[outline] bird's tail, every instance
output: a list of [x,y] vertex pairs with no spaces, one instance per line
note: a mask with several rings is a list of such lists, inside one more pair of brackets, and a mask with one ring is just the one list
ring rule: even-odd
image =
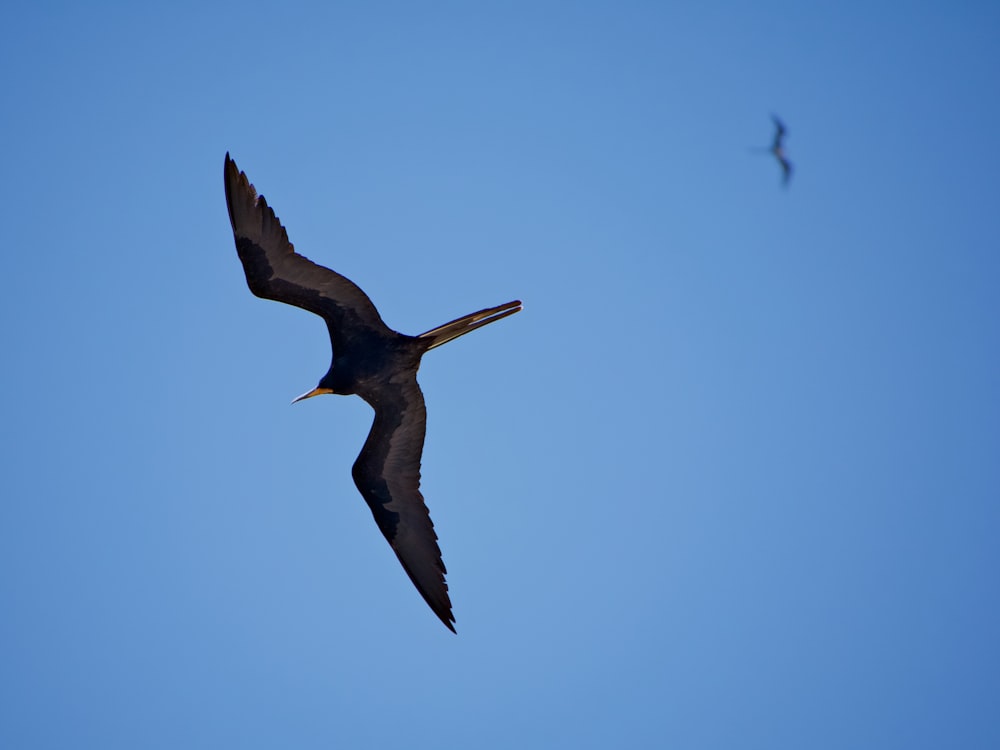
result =
[[469,314],[421,334],[417,337],[431,339],[428,350],[437,347],[474,330],[520,311],[522,307],[521,301],[517,300]]

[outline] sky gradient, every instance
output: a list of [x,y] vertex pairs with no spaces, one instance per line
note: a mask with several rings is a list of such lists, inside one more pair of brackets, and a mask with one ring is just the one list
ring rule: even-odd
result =
[[[1000,7],[993,3],[671,3],[604,2],[328,3],[23,4],[7,11],[0,33],[0,176],[7,284],[1,299],[0,451],[0,746],[14,748],[831,748],[1000,747],[1000,544],[1000,96]],[[221,177],[227,150],[277,211],[298,251],[359,283],[391,327],[412,335],[479,308],[521,298],[525,311],[427,355],[419,375],[429,414],[421,483],[447,564],[458,635],[449,634],[414,591],[352,483],[350,471],[372,419],[360,398],[290,399],[314,387],[329,365],[329,342],[319,317],[250,295],[232,242]],[[771,112],[784,119],[794,176],[785,190],[773,157],[752,152],[772,141]]]

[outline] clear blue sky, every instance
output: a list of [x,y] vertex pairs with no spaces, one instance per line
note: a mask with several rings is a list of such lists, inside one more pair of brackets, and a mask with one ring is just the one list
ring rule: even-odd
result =
[[[1000,96],[1000,7],[995,2],[795,3],[544,2],[20,4],[5,11],[0,34],[0,210],[4,239],[0,387],[0,746],[8,748],[866,748],[1000,747]],[[291,398],[314,386],[330,362],[324,323],[301,310],[256,299],[247,290],[226,215],[221,168],[227,149],[278,211],[299,251],[357,281],[395,329],[415,334],[470,311],[520,297],[524,312],[428,355],[419,375],[430,413],[422,481],[449,571],[459,635],[448,633],[414,591],[350,480],[372,413],[360,399],[327,397],[289,406]],[[795,176],[785,191],[774,159],[750,151],[772,140],[771,112],[785,119]]]

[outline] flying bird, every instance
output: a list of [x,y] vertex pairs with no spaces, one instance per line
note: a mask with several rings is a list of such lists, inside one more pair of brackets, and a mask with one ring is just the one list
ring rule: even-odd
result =
[[784,147],[784,139],[787,133],[787,130],[782,121],[776,116],[771,114],[776,130],[773,142],[770,148],[756,149],[759,151],[773,154],[778,161],[782,169],[782,184],[787,186],[793,170],[792,165],[787,158]]
[[454,633],[454,618],[445,577],[446,573],[433,524],[419,488],[421,459],[426,427],[425,401],[415,377],[424,353],[476,329],[522,310],[520,300],[474,312],[414,337],[399,333],[386,326],[369,297],[349,279],[296,253],[279,218],[227,153],[224,166],[225,193],[237,251],[253,295],[297,306],[325,319],[333,352],[331,366],[314,389],[295,399],[292,403],[323,394],[358,395],[373,407],[375,413],[372,427],[352,470],[353,479],[382,532],[418,591],[439,619]]

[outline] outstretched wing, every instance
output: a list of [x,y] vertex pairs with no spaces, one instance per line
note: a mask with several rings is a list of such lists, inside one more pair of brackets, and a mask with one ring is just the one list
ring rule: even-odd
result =
[[776,116],[772,114],[772,119],[776,127],[776,131],[772,148],[776,149],[781,148],[783,139],[787,132],[787,131],[782,121]]
[[790,179],[793,169],[791,164],[784,156],[778,156],[778,160],[781,166],[783,174],[782,181],[784,185],[787,185]]
[[445,576],[446,572],[432,521],[419,488],[420,464],[426,425],[426,411],[423,397],[413,371],[395,375],[385,387],[368,398],[375,410],[374,422],[365,444],[352,469],[354,481],[371,510],[376,522],[417,589],[434,612],[449,629],[455,632]]
[[321,316],[326,320],[334,348],[345,344],[345,333],[366,328],[385,333],[389,331],[370,299],[358,286],[345,277],[296,253],[279,219],[227,153],[224,170],[226,199],[237,250],[243,265],[249,289],[257,296],[300,307]]

